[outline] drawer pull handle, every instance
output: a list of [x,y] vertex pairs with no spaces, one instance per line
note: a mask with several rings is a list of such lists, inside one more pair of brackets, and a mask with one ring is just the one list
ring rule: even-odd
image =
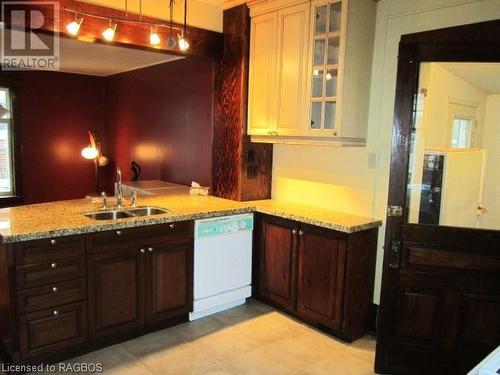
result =
[[151,247],[149,247],[148,249],[148,253],[149,251],[150,253],[154,251],[155,250]]
[[140,251],[140,253],[144,254],[145,253],[145,249],[143,248],[141,248]]
[[122,236],[122,231],[121,230],[117,230],[116,233],[116,235],[120,236],[121,234]]
[[54,310],[53,312],[53,316],[58,316],[59,314],[58,310]]
[[52,290],[53,293],[57,293],[58,292],[58,288],[57,287],[53,287]]
[[171,228],[174,228],[175,226],[175,224],[171,223],[173,224],[169,224],[170,229]]
[[50,267],[52,268],[50,269],[56,269],[57,268],[57,264],[55,263],[51,263]]
[[51,245],[54,245],[58,242],[54,239],[51,239],[50,242]]

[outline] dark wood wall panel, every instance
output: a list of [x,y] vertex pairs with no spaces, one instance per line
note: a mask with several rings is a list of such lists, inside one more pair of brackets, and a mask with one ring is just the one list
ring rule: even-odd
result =
[[213,194],[221,197],[238,200],[249,200],[271,198],[272,145],[252,143],[246,133],[247,113],[248,77],[250,25],[249,11],[246,4],[224,11],[224,37],[223,58],[217,62],[215,70],[215,103],[214,126],[213,161]]

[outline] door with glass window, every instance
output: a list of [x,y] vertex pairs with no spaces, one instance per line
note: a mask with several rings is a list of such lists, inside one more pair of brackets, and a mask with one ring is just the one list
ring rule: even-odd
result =
[[400,44],[394,122],[391,169],[384,254],[382,289],[377,332],[376,372],[392,374],[465,374],[500,344],[500,188],[500,28],[500,21],[489,22],[403,36]]

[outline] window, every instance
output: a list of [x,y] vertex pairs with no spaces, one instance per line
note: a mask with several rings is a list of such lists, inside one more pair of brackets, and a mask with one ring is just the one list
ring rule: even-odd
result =
[[8,88],[0,87],[0,196],[11,196],[15,194],[13,159],[13,155],[12,146],[13,148],[12,133],[13,124],[12,117],[12,107],[11,92]]
[[469,148],[471,145],[471,119],[461,118],[456,117],[453,119],[452,130],[451,147],[456,148]]

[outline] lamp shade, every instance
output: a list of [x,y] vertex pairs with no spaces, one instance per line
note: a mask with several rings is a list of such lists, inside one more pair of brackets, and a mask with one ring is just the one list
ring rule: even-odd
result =
[[89,147],[84,148],[81,152],[82,157],[89,160],[96,159],[99,153],[97,149],[89,146]]

